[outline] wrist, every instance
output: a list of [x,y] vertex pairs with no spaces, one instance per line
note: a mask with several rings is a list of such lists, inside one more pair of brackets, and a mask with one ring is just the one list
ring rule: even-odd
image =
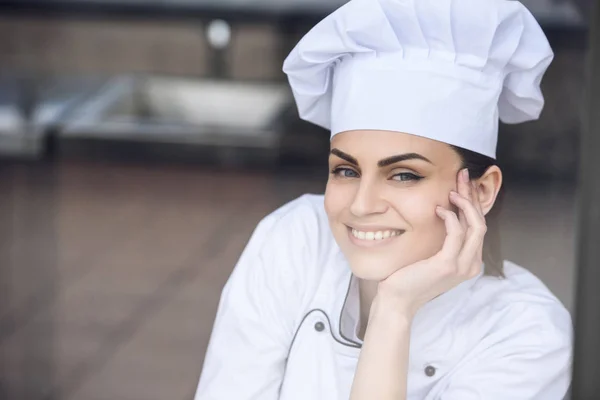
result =
[[387,321],[394,321],[397,323],[410,325],[414,317],[415,313],[409,302],[387,294],[378,292],[373,300],[370,311],[369,320],[382,318]]

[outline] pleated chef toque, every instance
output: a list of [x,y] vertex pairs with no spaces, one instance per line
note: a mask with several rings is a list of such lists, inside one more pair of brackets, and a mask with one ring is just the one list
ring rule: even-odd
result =
[[499,120],[508,123],[518,123],[539,118],[544,102],[539,83],[553,57],[553,52],[540,26],[530,12],[518,1],[506,0],[351,0],[321,21],[303,37],[285,60],[283,68],[288,77],[301,118],[330,130],[332,136],[348,130],[386,130],[408,133],[440,141],[495,158]]

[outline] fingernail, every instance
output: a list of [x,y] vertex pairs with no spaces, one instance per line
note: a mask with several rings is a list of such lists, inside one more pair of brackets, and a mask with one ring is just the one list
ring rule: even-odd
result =
[[462,172],[462,176],[463,182],[468,183],[469,181],[469,172],[468,168],[464,168]]
[[450,196],[455,197],[459,196],[458,195],[458,193],[454,191],[451,191],[450,194]]

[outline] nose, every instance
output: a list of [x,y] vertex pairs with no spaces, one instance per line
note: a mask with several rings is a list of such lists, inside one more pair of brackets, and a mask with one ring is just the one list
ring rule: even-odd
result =
[[364,179],[362,179],[356,191],[352,202],[350,206],[350,210],[353,215],[357,217],[363,217],[374,214],[386,213],[388,207],[386,202],[382,197],[380,191],[377,186],[376,182],[370,182]]

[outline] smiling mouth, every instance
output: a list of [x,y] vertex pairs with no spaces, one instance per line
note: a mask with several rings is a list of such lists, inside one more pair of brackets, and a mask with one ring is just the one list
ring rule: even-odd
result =
[[363,231],[348,227],[349,234],[354,241],[364,243],[364,244],[371,243],[373,244],[381,242],[386,242],[392,239],[401,235],[405,231],[401,230],[394,230],[394,229],[374,231]]

